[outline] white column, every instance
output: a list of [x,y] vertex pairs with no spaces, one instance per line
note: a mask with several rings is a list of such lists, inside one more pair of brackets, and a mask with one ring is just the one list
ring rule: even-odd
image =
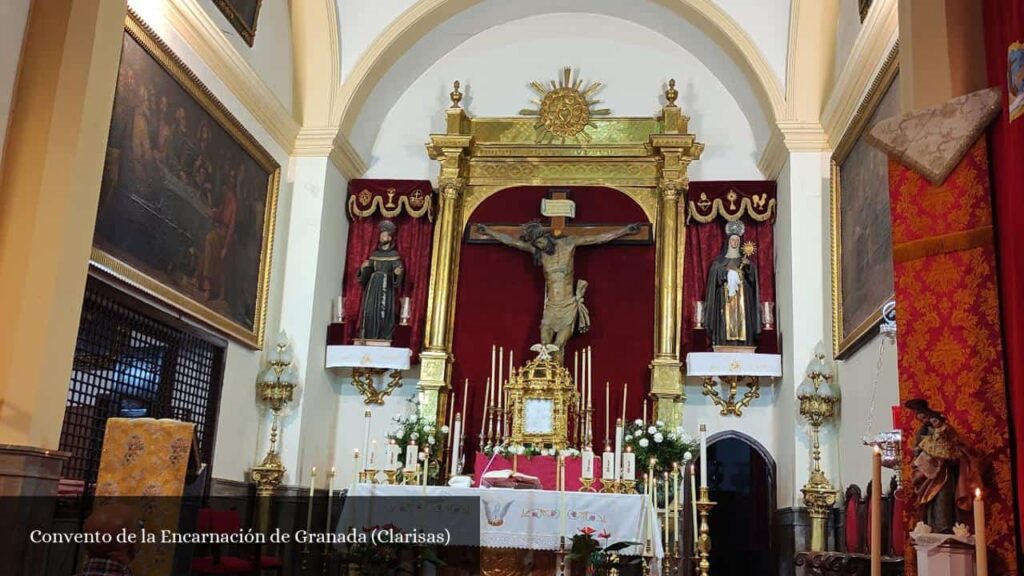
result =
[[[828,342],[830,316],[825,309],[829,306],[830,280],[829,258],[830,251],[827,203],[829,184],[829,152],[792,152],[778,179],[778,216],[776,226],[776,296],[784,375],[778,386],[776,423],[779,441],[779,452],[776,457],[779,467],[778,506],[802,506],[800,487],[807,481],[810,471],[810,439],[803,421],[799,415],[795,392],[816,344],[820,341]],[[823,451],[835,451],[835,444],[832,433],[825,432],[823,436]],[[835,480],[835,470],[827,469],[831,459],[824,461],[826,476]]]
[[284,417],[279,452],[288,472],[284,482],[291,484],[307,482],[310,467],[327,470],[334,464],[334,441],[337,416],[335,393],[340,387],[339,379],[324,368],[326,329],[330,319],[331,298],[340,293],[344,266],[348,222],[345,210],[346,180],[327,157],[294,157],[290,169],[293,181],[291,201],[281,208],[288,210],[288,234],[276,241],[286,242],[280,308],[280,329],[287,331],[292,343],[300,382],[299,393]]

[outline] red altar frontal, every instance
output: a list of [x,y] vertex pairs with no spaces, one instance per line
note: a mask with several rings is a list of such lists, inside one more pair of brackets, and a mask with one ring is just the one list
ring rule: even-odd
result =
[[[492,457],[477,451],[474,464],[474,470],[479,471],[474,477],[473,486],[479,486],[481,476],[484,471],[501,470],[514,470],[520,473],[539,478],[543,490],[557,490],[557,456],[520,456],[508,457],[500,455]],[[569,457],[564,459],[565,467],[566,489],[574,492],[582,487],[578,480],[582,475],[582,459],[578,457]],[[594,470],[601,470],[601,457],[594,455]],[[591,488],[597,490],[602,489],[600,479],[595,479]]]

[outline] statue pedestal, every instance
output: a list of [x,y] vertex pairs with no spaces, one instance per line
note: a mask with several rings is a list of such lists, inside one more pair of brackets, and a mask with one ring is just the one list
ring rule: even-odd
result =
[[912,534],[917,557],[918,572],[919,576],[974,576],[976,564],[973,537],[960,538],[950,534]]

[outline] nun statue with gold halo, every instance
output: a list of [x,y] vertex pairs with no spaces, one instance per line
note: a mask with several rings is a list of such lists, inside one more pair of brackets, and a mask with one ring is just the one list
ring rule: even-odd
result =
[[742,244],[745,227],[741,221],[737,220],[725,224],[726,240],[721,252],[713,261],[708,271],[705,307],[705,324],[713,346],[729,346],[746,347],[755,346],[761,330],[759,303],[759,284],[756,264],[750,258],[755,250],[752,243]]

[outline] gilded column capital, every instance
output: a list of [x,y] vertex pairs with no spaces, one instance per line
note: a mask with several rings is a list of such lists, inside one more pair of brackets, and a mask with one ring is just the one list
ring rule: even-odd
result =
[[438,184],[438,189],[440,193],[445,200],[454,200],[462,194],[465,188],[466,182],[464,178],[452,177],[447,178],[440,178]]

